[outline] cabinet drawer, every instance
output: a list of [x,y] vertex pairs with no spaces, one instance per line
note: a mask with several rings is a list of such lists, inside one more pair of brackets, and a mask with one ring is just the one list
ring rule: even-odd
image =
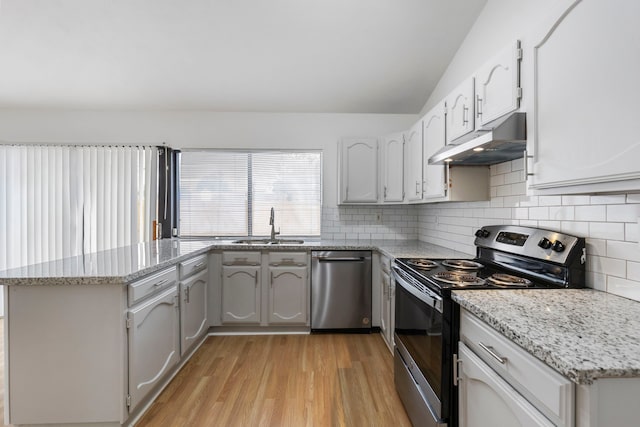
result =
[[225,251],[222,255],[222,261],[223,265],[261,265],[261,253],[256,251]]
[[171,267],[132,283],[128,287],[128,305],[131,306],[160,290],[168,287],[176,283],[177,279],[177,274],[176,267]]
[[387,274],[391,273],[390,272],[390,269],[391,259],[383,255],[380,255],[380,266],[381,270]]
[[[526,397],[532,400],[534,404],[559,425],[568,426],[573,425],[573,412],[574,390],[572,382],[561,375],[471,314],[462,308],[460,315],[460,340],[473,350],[477,355]],[[502,362],[498,361],[497,357],[501,358]]]
[[280,265],[289,265],[302,266],[307,265],[307,252],[269,252],[268,259],[269,265],[277,266]]
[[198,256],[182,262],[179,265],[180,275],[180,279],[184,279],[197,272],[201,271],[207,267],[207,256],[205,253],[204,255]]

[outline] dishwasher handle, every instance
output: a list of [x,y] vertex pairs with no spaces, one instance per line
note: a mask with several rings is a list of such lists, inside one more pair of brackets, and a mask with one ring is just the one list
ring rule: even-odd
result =
[[363,262],[365,261],[365,257],[314,257],[314,259],[316,259],[320,262]]

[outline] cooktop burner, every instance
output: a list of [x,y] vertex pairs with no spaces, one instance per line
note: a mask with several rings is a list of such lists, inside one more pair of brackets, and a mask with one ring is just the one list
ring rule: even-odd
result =
[[413,267],[420,269],[429,270],[434,268],[437,267],[437,263],[431,260],[425,259],[412,259],[407,261],[407,265],[408,264]]
[[473,271],[481,269],[485,266],[480,263],[474,261],[468,260],[453,260],[447,259],[442,262],[442,265],[448,268],[459,270],[464,270]]
[[479,286],[485,284],[485,280],[481,278],[476,275],[463,272],[451,271],[443,271],[430,276],[435,279],[435,280],[454,285],[457,287],[472,286]]
[[503,286],[512,286],[523,287],[532,286],[532,282],[528,279],[506,274],[496,273],[487,278],[488,281],[496,285]]

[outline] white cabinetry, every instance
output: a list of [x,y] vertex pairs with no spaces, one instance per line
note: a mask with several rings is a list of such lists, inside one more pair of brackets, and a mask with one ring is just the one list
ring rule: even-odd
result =
[[260,266],[249,266],[235,265],[235,266],[222,266],[222,319],[223,323],[260,323]]
[[383,175],[382,191],[384,203],[396,203],[404,201],[404,170],[405,142],[401,133],[397,133],[383,138],[383,151],[382,155]]
[[423,118],[422,122],[423,130],[423,197],[424,201],[434,201],[434,199],[443,199],[446,195],[446,171],[449,165],[428,165],[428,159],[446,144],[446,106],[444,101],[442,101],[428,112]]
[[207,269],[207,256],[203,255],[184,262],[180,264],[180,294],[181,356],[184,356],[186,352],[196,344],[207,330],[207,310],[208,280],[209,273]]
[[447,142],[450,143],[474,130],[475,105],[474,82],[474,77],[469,77],[464,81],[446,97],[447,119]]
[[462,308],[460,315],[459,374],[459,415],[461,427],[468,427],[485,425],[500,426],[573,426],[575,421],[574,414],[575,391],[573,383],[498,333],[476,317]]
[[519,85],[519,65],[522,54],[519,41],[516,41],[483,65],[475,74],[475,112],[476,122],[475,126],[477,129],[498,118],[518,109],[521,92]]
[[378,140],[374,138],[356,138],[354,139],[343,139],[340,143],[340,155],[339,168],[340,172],[339,185],[340,203],[378,203]]
[[308,288],[309,279],[306,253],[291,253],[271,252],[269,256],[269,263],[268,267],[269,275],[269,324],[308,324],[309,305]]
[[423,151],[422,126],[422,121],[420,120],[408,131],[404,135],[406,146],[406,165],[405,169],[406,181],[406,188],[405,192],[407,201],[413,202],[422,200],[422,173]]
[[156,296],[131,308],[128,313],[129,377],[130,410],[134,409],[164,378],[180,359],[179,340],[178,292],[175,282],[168,289]]
[[640,57],[637,53],[640,34],[637,18],[640,14],[640,2],[632,1],[604,2],[580,0],[561,2],[547,24],[539,34],[529,40],[533,52],[531,78],[525,83],[533,88],[534,96],[527,96],[528,111],[535,113],[535,120],[529,120],[528,131],[528,173],[528,187],[543,194],[590,193],[604,191],[630,191],[640,189],[640,139],[636,128],[640,110],[637,96],[640,92]]

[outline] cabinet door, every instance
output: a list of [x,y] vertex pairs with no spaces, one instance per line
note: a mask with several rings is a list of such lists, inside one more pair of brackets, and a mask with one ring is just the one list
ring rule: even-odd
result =
[[176,285],[148,301],[133,308],[128,312],[129,392],[131,404],[128,410],[132,411],[144,398],[164,377],[179,360],[179,334],[178,297]]
[[384,138],[383,145],[383,202],[402,202],[404,199],[404,151],[405,145],[402,134],[398,133]]
[[549,21],[533,44],[533,80],[526,82],[533,87],[534,97],[526,96],[529,111],[535,112],[534,120],[528,119],[528,151],[533,157],[533,164],[529,163],[529,184],[531,188],[553,194],[588,193],[603,191],[632,191],[640,189],[640,140],[636,129],[640,110],[637,96],[640,92],[640,60],[636,49],[633,54],[621,54],[619,49],[612,48],[639,44],[640,34],[637,18],[640,14],[640,2],[634,1],[607,2],[589,1],[573,1],[570,6],[557,11],[555,19]]
[[260,323],[260,266],[222,266],[222,323]]
[[208,271],[206,269],[188,279],[181,282],[181,297],[180,301],[181,311],[181,357],[197,341],[207,329],[207,300],[208,278]]
[[522,55],[519,42],[515,42],[482,66],[475,74],[476,120],[476,129],[508,113],[518,109],[520,96],[519,79],[519,63]]
[[447,113],[447,143],[452,143],[458,138],[467,134],[474,130],[475,105],[474,92],[474,80],[471,76],[461,84],[453,91],[449,95],[446,99]]
[[446,126],[445,122],[446,118],[446,107],[444,102],[441,102],[426,114],[422,120],[423,126],[423,149],[424,153],[423,162],[423,199],[430,201],[436,201],[432,199],[443,199],[446,195],[446,171],[449,165],[429,165],[427,160],[446,144]]
[[378,148],[378,140],[369,138],[363,138],[359,139],[346,139],[341,142],[341,172],[340,177],[341,203],[376,203],[378,199],[377,186],[378,188],[378,162],[377,158]]
[[388,347],[393,348],[393,345],[390,339],[392,332],[390,324],[390,308],[390,276],[383,272],[381,275],[381,317],[380,324],[381,332],[386,343]]
[[525,427],[554,426],[551,422],[468,348],[460,341],[459,346],[459,407],[458,414],[460,427]]
[[306,324],[308,319],[308,307],[309,301],[307,296],[308,282],[308,270],[306,266],[295,266],[277,267],[269,266],[270,281],[269,298],[269,323]]
[[406,150],[407,154],[406,167],[406,197],[408,201],[417,201],[422,200],[422,161],[423,157],[422,146],[422,121],[418,121],[410,130],[405,133]]

